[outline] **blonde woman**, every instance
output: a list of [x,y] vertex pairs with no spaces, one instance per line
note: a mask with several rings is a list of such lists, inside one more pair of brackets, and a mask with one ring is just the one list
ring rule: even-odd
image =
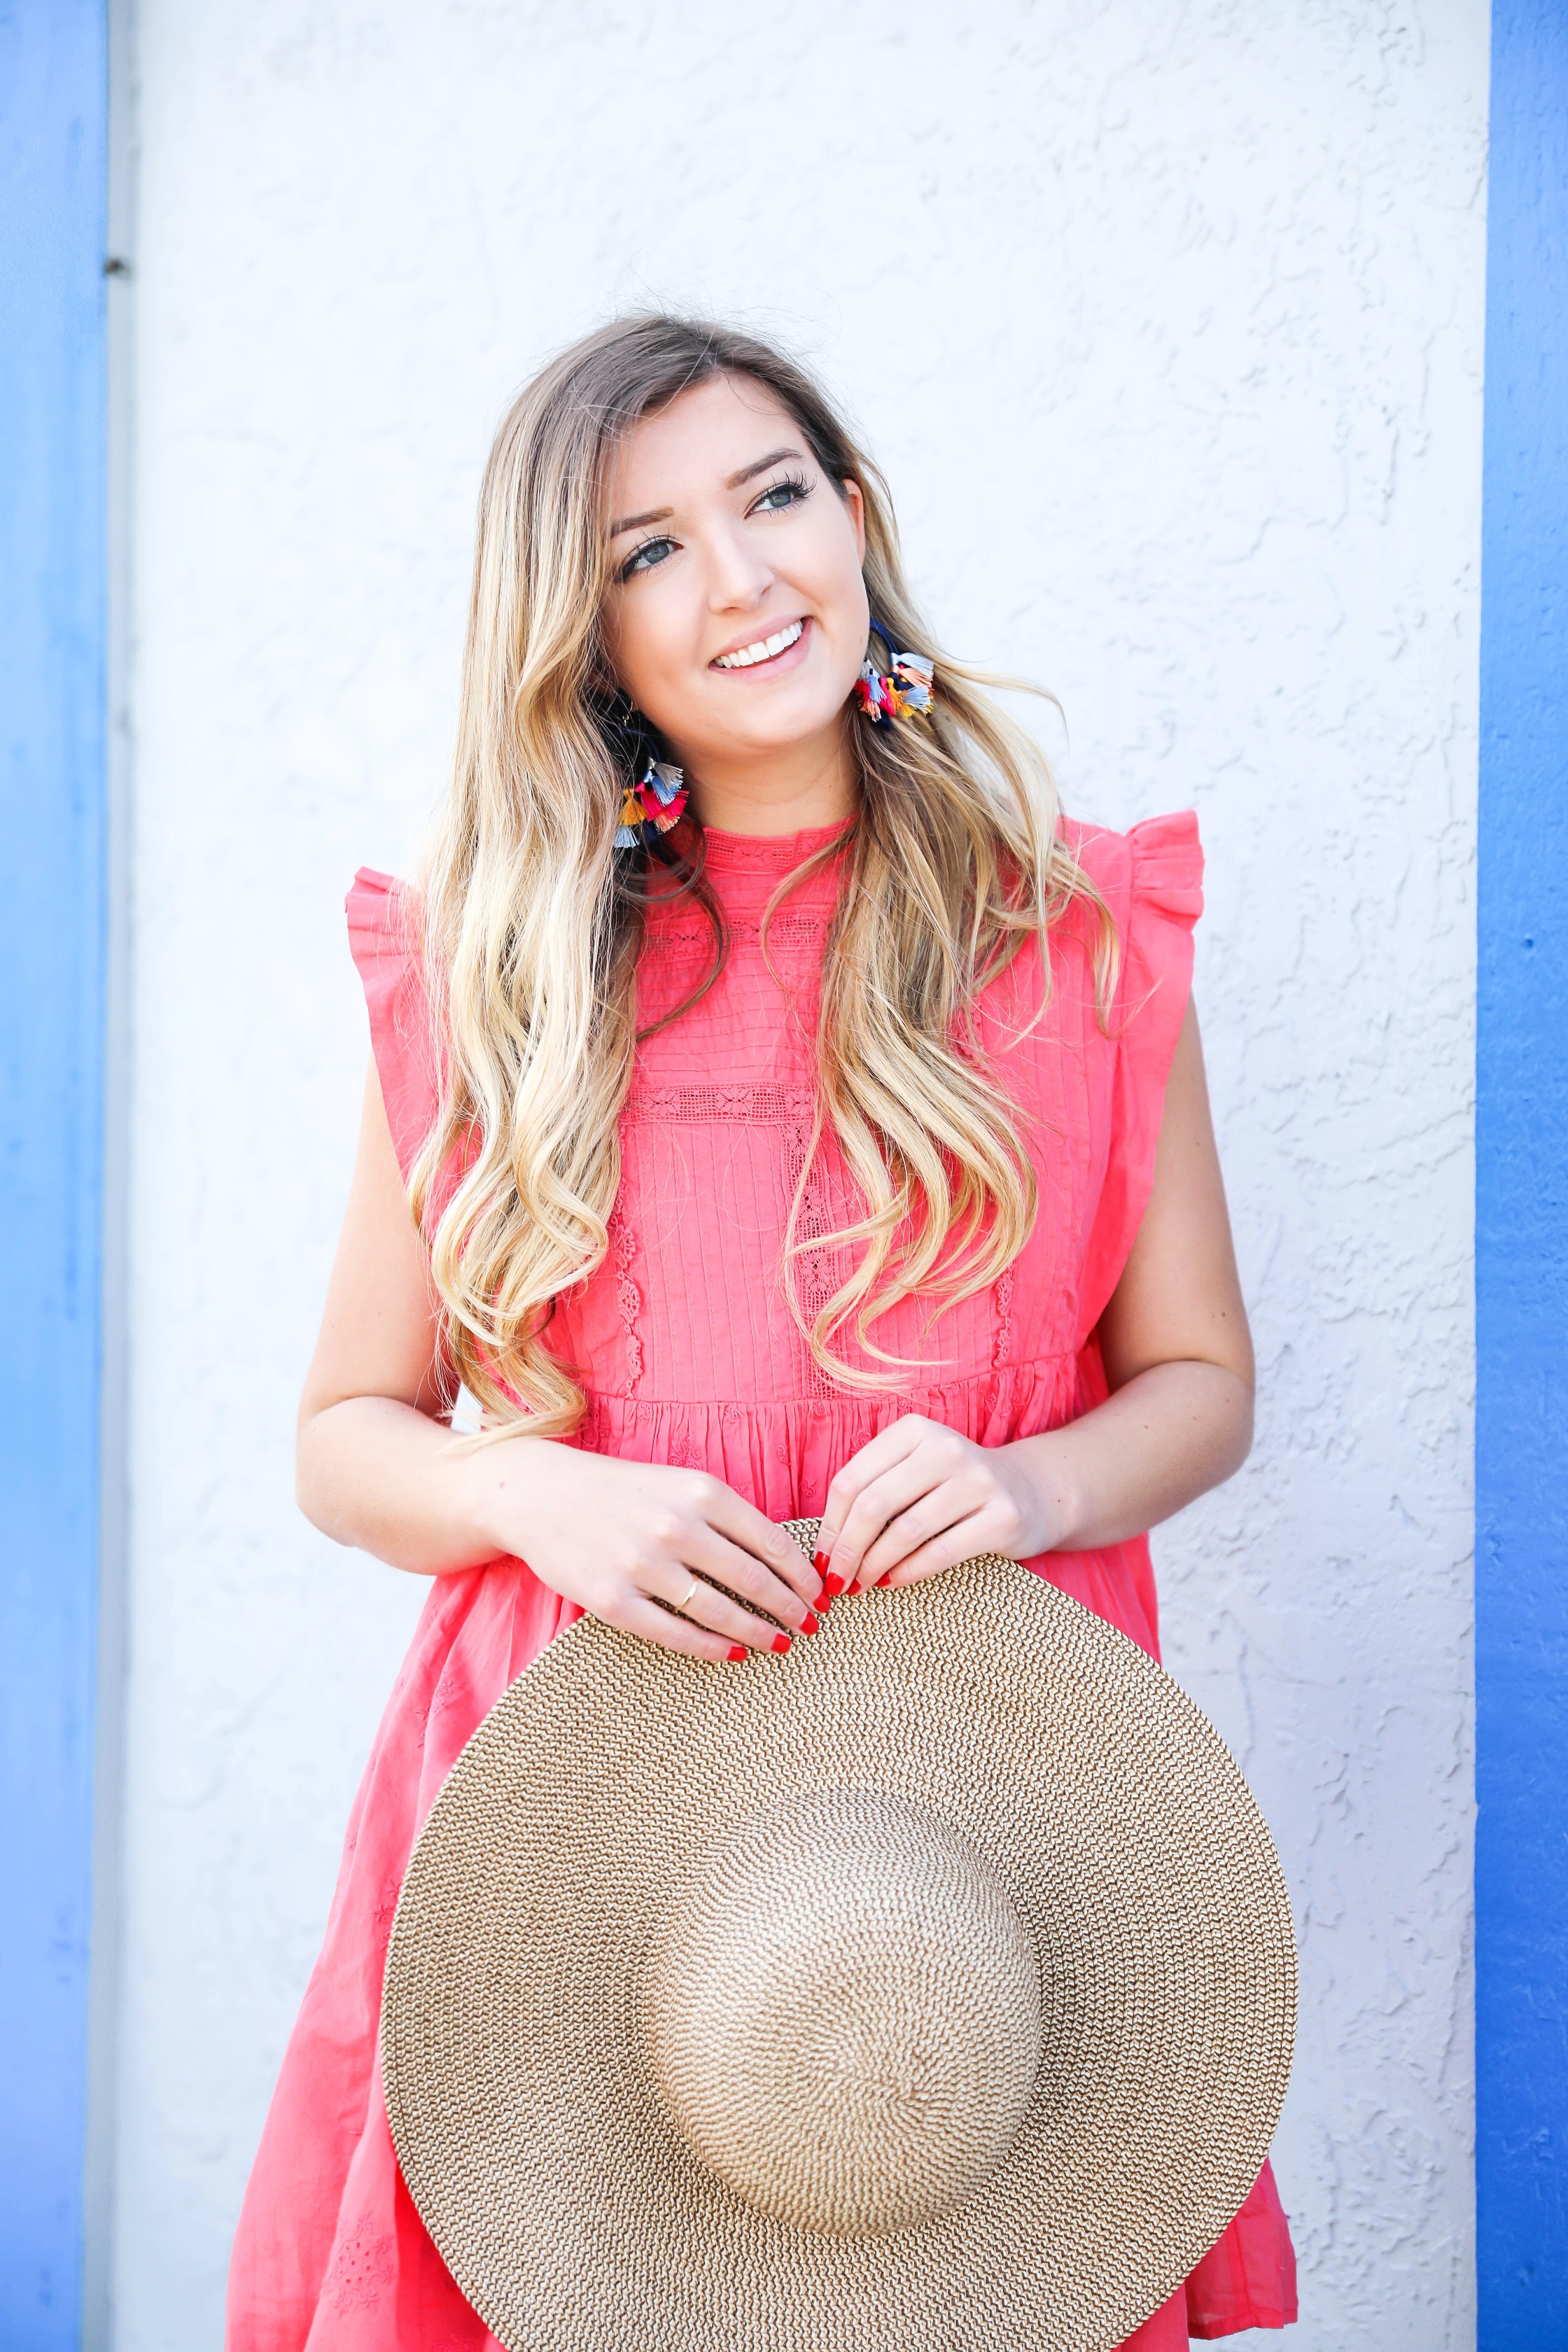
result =
[[[1251,1440],[1253,1366],[1188,993],[1202,857],[1190,815],[1152,821],[1125,837],[1064,821],[1038,754],[935,642],[904,586],[887,491],[816,383],[778,352],[742,334],[657,316],[619,322],[567,352],[525,389],[501,427],[483,482],[454,777],[415,889],[362,873],[348,903],[374,1046],[351,1198],[299,1423],[299,1496],[328,1534],[434,1582],[355,1803],[325,1943],[286,2057],[240,2223],[230,2282],[230,2352],[477,2352],[491,2341],[444,2268],[396,2172],[375,2059],[384,1952],[411,1843],[456,1754],[514,1676],[580,1612],[740,1673],[753,1651],[813,1636],[822,1614],[989,1549],[1015,1555],[1155,1652],[1156,1610],[1145,1530],[1236,1471]],[[1295,2316],[1290,2240],[1269,2171],[1185,2288],[1131,2339],[1144,2352]],[[821,1512],[826,1528],[814,1568],[776,1523]],[[483,1414],[484,1436],[457,1440],[448,1423],[460,1389]]]

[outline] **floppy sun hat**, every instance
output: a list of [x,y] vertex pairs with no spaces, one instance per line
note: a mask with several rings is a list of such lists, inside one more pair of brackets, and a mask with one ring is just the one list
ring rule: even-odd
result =
[[[583,1618],[519,1677],[463,1749],[414,1849],[388,1948],[382,2032],[383,2074],[397,2158],[422,2218],[462,2291],[510,2352],[886,2352],[886,2347],[1109,2352],[1168,2297],[1240,2208],[1262,2165],[1286,2089],[1295,2020],[1295,1958],[1288,1896],[1268,1833],[1231,1756],[1195,1704],[1130,1639],[1015,1562],[988,1555],[921,1584],[864,1595],[783,1656],[756,1653],[743,1673],[713,1668]],[[809,1555],[819,1522],[790,1523]]]

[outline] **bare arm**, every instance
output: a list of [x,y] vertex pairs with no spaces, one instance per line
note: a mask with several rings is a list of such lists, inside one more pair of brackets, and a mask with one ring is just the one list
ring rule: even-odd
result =
[[1251,1446],[1255,1368],[1213,1132],[1196,1014],[1188,1005],[1169,1076],[1151,1197],[1125,1270],[1098,1329],[1110,1395],[1107,1402],[1063,1429],[986,1449],[918,1416],[908,1416],[871,1441],[836,1478],[826,1507],[820,1568],[830,1558],[829,1589],[886,1579],[907,1583],[984,1549],[1018,1557],[1109,1545],[1148,1529],[1235,1473]]
[[416,1232],[373,1066],[365,1082],[358,1153],[317,1342],[302,1393],[298,1422],[296,1492],[307,1517],[335,1540],[362,1547],[399,1568],[428,1575],[468,1568],[495,1556],[498,1549],[483,1522],[483,1492],[468,1471],[473,1457],[456,1453],[443,1416],[436,1304],[424,1251]]
[[366,1081],[358,1157],[321,1325],[300,1407],[296,1491],[304,1514],[334,1540],[362,1547],[398,1568],[423,1574],[458,1573],[506,1555],[521,1556],[551,1588],[606,1621],[689,1654],[716,1659],[773,1644],[780,1626],[804,1630],[818,1582],[791,1538],[721,1481],[693,1471],[622,1462],[530,1435],[477,1448],[454,1439],[443,1418],[438,1316],[425,1251],[414,1226],[374,1068]]

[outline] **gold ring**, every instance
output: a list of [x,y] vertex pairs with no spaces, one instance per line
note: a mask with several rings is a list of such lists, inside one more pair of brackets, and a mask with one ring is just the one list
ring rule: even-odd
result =
[[700,1580],[693,1576],[687,1592],[680,1601],[673,1604],[678,1612],[685,1612],[696,1594],[701,1588]]

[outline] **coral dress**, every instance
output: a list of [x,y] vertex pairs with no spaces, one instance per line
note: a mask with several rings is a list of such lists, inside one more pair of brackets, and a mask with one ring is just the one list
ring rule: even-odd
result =
[[[1019,1038],[1040,993],[1042,948],[1034,942],[984,994],[979,1025],[1026,1121],[1039,1176],[1040,1209],[1026,1249],[993,1287],[947,1311],[928,1335],[908,1304],[875,1327],[883,1344],[917,1361],[901,1395],[871,1397],[834,1385],[811,1361],[780,1294],[780,1239],[812,1128],[815,990],[837,877],[831,865],[780,906],[763,961],[758,919],[776,884],[832,831],[764,840],[709,833],[709,870],[731,929],[723,976],[694,1009],[642,1045],[622,1123],[623,1179],[605,1262],[559,1303],[552,1342],[584,1380],[589,1409],[578,1443],[624,1457],[704,1467],[777,1519],[820,1513],[832,1475],[876,1431],[915,1410],[994,1445],[1066,1423],[1106,1397],[1094,1329],[1124,1265],[1149,1193],[1167,1072],[1188,995],[1203,866],[1194,817],[1181,814],[1114,833],[1073,827],[1069,836],[1117,921],[1124,955],[1112,1019],[1094,1015],[1089,912],[1076,908],[1049,940],[1053,984],[1047,1018]],[[377,2065],[378,2011],[388,1934],[411,1846],[452,1761],[491,1706],[575,1612],[513,1559],[435,1580],[387,1706],[351,1818],[324,1945],[289,2045],[240,2218],[229,2283],[227,2352],[499,2352],[426,2234],[395,2161]],[[1185,2284],[1130,2340],[1140,2352],[1295,2318],[1294,2253],[1268,2166],[1241,2211]],[[395,1143],[405,1171],[435,1108],[418,977],[404,950],[394,883],[363,871],[348,898],[352,948],[367,992],[374,1053]],[[1156,1603],[1147,1542],[1142,1538],[1096,1551],[1043,1557],[1027,1564],[1157,1655]],[[710,935],[701,916],[672,905],[652,914],[637,982],[642,1023],[677,1003],[707,962]],[[825,1147],[808,1177],[801,1231],[830,1234],[853,1209],[841,1164]],[[801,1260],[797,1281],[807,1311],[837,1286],[841,1267],[826,1251]]]

